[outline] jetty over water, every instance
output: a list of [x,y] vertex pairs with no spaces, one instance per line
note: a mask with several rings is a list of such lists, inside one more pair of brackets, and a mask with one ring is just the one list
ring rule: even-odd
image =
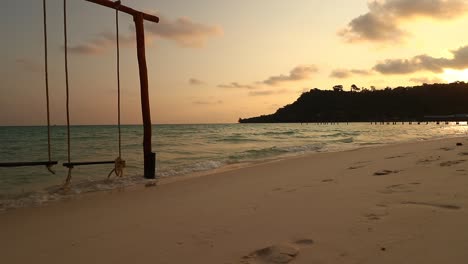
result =
[[438,115],[424,116],[424,121],[442,121],[455,122],[459,122],[468,121],[468,114],[456,114],[454,115]]

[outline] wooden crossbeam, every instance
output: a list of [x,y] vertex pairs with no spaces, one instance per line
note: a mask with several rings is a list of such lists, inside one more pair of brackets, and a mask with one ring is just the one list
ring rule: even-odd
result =
[[141,12],[133,9],[127,6],[120,4],[120,1],[115,1],[115,2],[107,0],[84,0],[86,1],[100,5],[110,8],[115,9],[128,14],[133,15],[131,16],[141,15],[143,18],[145,20],[157,23],[159,22],[159,17]]

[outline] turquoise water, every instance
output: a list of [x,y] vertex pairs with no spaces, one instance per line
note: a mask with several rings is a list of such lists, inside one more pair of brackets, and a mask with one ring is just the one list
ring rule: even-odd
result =
[[[157,176],[161,178],[182,176],[195,172],[207,171],[232,164],[247,163],[315,152],[336,151],[368,146],[408,141],[423,140],[443,137],[464,136],[468,134],[468,127],[466,123],[459,125],[414,124],[396,125],[342,124],[335,125],[297,124],[227,124],[205,125],[156,125],[153,129],[153,147],[157,155]],[[55,166],[56,174],[50,174],[44,167],[22,168],[0,168],[0,208],[21,206],[21,203],[46,201],[52,199],[50,186],[59,186],[64,182],[67,172],[63,166]],[[123,158],[128,162],[124,179],[109,183],[103,182],[113,165],[78,167],[74,169],[72,192],[77,193],[118,188],[142,182],[142,126],[129,126],[122,126],[122,138]],[[27,161],[40,161],[47,160],[47,131],[45,127],[0,127],[0,162]],[[72,138],[72,161],[114,160],[117,155],[117,126],[75,126],[71,128]],[[56,126],[52,128],[53,159],[66,162],[66,127]]]

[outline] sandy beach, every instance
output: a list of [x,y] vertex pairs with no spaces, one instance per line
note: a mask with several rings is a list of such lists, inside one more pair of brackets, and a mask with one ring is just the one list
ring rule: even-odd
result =
[[53,203],[43,207],[12,210],[0,214],[0,248],[2,263],[211,263],[215,264],[242,263],[468,263],[468,231],[465,227],[468,220],[468,137],[393,145],[342,152],[315,154],[262,164],[164,184],[154,187],[83,195],[76,199]]

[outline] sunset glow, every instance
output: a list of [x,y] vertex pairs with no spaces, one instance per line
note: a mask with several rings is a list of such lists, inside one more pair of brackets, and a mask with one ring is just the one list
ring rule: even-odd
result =
[[462,81],[467,82],[468,80],[468,69],[466,70],[458,70],[446,69],[442,75],[442,77],[445,81],[449,83],[458,81]]
[[[348,89],[352,85],[378,88],[419,85],[423,83],[468,81],[468,42],[464,37],[468,22],[465,1],[422,1],[371,1],[363,0],[317,1],[299,0],[293,3],[278,0],[249,3],[238,1],[220,4],[213,0],[193,1],[169,0],[157,1],[127,1],[138,10],[153,10],[162,18],[159,24],[146,23],[147,54],[152,118],[154,123],[233,123],[239,118],[275,112],[278,108],[294,101],[301,93],[312,88],[329,89],[339,84]],[[70,88],[72,97],[71,112],[73,124],[114,124],[116,120],[115,29],[113,12],[84,1],[69,1]],[[5,40],[1,51],[0,124],[44,124],[44,95],[42,19],[42,1],[7,1],[0,11],[0,28]],[[122,119],[124,123],[137,124],[141,122],[138,68],[136,57],[133,21],[130,16],[122,13],[120,17],[121,30],[122,102]],[[62,0],[48,0],[49,50],[52,120],[58,124],[65,124],[64,94]]]

